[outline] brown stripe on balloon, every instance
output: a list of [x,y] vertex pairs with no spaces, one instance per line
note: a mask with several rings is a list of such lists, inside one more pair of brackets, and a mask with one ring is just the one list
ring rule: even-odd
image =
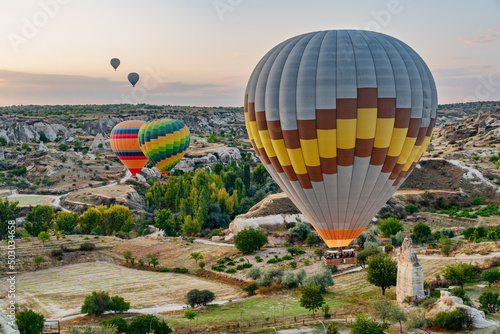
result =
[[391,156],[387,156],[384,163],[383,167],[381,171],[383,173],[387,173],[392,172],[393,169],[396,164],[398,159],[399,159],[399,156],[394,156],[396,157]]
[[357,117],[357,99],[347,98],[345,99],[338,99],[336,100],[337,108],[337,119],[356,119]]
[[248,94],[245,94],[244,101],[244,112],[247,113],[248,111]]
[[316,124],[316,120],[297,120],[298,130],[299,135],[300,139],[316,139],[317,137]]
[[378,98],[377,107],[378,108],[377,113],[377,118],[395,118],[396,112],[396,99],[394,98]]
[[300,143],[298,130],[283,130],[282,132],[286,148],[289,149],[296,149],[301,147]]
[[324,158],[320,157],[321,168],[324,175],[325,174],[336,174],[337,172],[337,159],[336,157],[332,158]]
[[358,88],[357,91],[357,108],[377,108],[377,103],[378,97],[377,88]]
[[395,120],[395,124],[394,127],[397,128],[408,128],[411,112],[411,108],[396,108]]
[[317,129],[326,130],[332,129],[336,129],[337,110],[335,109],[316,109],[316,125]]
[[297,181],[298,179],[296,174],[291,165],[287,166],[282,166],[283,169],[287,177],[290,181]]
[[250,121],[256,121],[255,112],[255,103],[252,102],[248,104],[249,120]]
[[436,119],[434,118],[432,118],[426,134],[426,136],[431,136],[433,128],[434,128],[436,121]]
[[428,127],[421,127],[419,130],[417,137],[417,139],[415,143],[415,146],[421,146],[425,138],[426,132],[427,134]]
[[252,139],[250,140],[253,148],[257,155],[258,156],[260,156],[259,150],[258,150],[254,139]]
[[398,176],[395,180],[393,184],[393,186],[397,186],[403,178],[402,176]]
[[270,160],[277,173],[283,173],[283,168],[279,162],[278,158],[275,156],[273,157],[269,157]]
[[372,150],[371,158],[370,163],[372,165],[377,165],[375,166],[383,165],[386,159],[386,158],[389,148],[378,148],[374,147]]
[[419,118],[411,118],[409,123],[407,137],[413,138],[417,137],[418,133],[420,129],[421,119]]
[[283,139],[283,135],[281,127],[281,124],[279,120],[275,121],[269,121],[268,119],[267,123],[267,127],[270,135],[271,140],[278,140]]
[[374,142],[374,138],[368,139],[364,139],[356,138],[355,156],[360,157],[368,157],[372,155],[372,150]]
[[355,148],[349,149],[343,149],[337,148],[337,162],[339,166],[351,166],[354,164]]
[[399,164],[397,162],[389,178],[390,179],[396,179],[398,177],[404,166],[404,164]]
[[261,154],[262,158],[266,164],[267,165],[271,164],[271,162],[265,150],[265,148],[260,148],[259,150]]
[[323,181],[322,170],[321,166],[307,166],[306,164],[307,173],[308,171],[309,178],[311,182],[321,182]]
[[312,189],[312,185],[310,180],[308,174],[296,174],[299,182],[302,188],[305,189]]
[[259,111],[261,112],[255,112],[256,119],[257,125],[258,130],[267,130],[267,125],[265,113],[264,111]]

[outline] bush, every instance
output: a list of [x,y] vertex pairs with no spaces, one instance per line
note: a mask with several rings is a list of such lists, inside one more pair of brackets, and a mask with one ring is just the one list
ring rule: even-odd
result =
[[483,292],[479,298],[479,301],[483,310],[484,311],[488,313],[496,312],[500,307],[499,293],[485,292]]
[[232,274],[237,272],[237,270],[233,268],[230,268],[226,270],[226,273]]
[[17,313],[16,316],[17,328],[20,333],[25,334],[40,334],[45,320],[44,316],[37,313],[31,310],[24,310]]
[[253,280],[255,280],[259,278],[261,273],[260,272],[260,268],[258,267],[252,267],[245,275]]
[[288,235],[297,237],[297,239],[301,241],[305,241],[307,237],[311,232],[310,226],[302,222],[298,222],[296,225],[288,230]]
[[288,255],[283,256],[282,259],[285,260],[292,260],[293,258],[293,257],[287,254]]
[[419,210],[417,206],[413,204],[407,204],[409,205],[405,206],[405,210],[408,214],[412,214],[420,212],[419,211]]
[[455,311],[449,312],[442,312],[438,314],[434,320],[434,324],[445,329],[450,330],[454,330],[456,331],[462,329],[467,319],[466,315],[462,309],[456,309]]
[[292,256],[296,255],[300,255],[305,253],[305,251],[299,247],[298,246],[294,246],[292,247],[288,247],[287,250]]
[[393,249],[394,247],[390,244],[386,244],[384,247],[385,253],[390,253]]
[[128,326],[124,318],[117,316],[101,321],[101,323],[99,323],[103,326],[115,326],[118,332],[127,332],[128,328]]
[[388,237],[396,234],[400,231],[404,231],[404,228],[402,223],[397,219],[393,217],[388,217],[390,218],[382,219],[380,222],[379,228],[383,235]]
[[355,322],[351,327],[351,329],[350,333],[353,334],[383,334],[384,330],[382,326],[376,322],[369,319],[367,316],[360,313],[356,315]]
[[482,197],[474,197],[472,203],[474,205],[478,205],[482,204],[483,200],[482,201]]
[[405,237],[404,232],[400,231],[395,234],[397,235],[391,235],[391,243],[394,245],[402,245],[403,242]]
[[203,290],[201,291],[197,289],[193,289],[188,292],[186,297],[187,299],[188,304],[192,307],[201,306],[205,306],[209,303],[215,299],[215,294],[212,292],[208,290]]
[[420,222],[413,227],[413,232],[411,235],[412,240],[416,243],[422,243],[430,241],[432,238],[432,233],[430,227],[421,222]]
[[189,272],[190,271],[186,268],[175,267],[174,269],[174,273],[185,274]]
[[244,287],[243,290],[249,294],[250,296],[255,294],[255,292],[258,288],[258,287],[257,283],[253,282]]
[[58,147],[59,150],[63,151],[67,151],[69,147],[67,144],[60,144]]
[[81,308],[81,313],[87,313],[92,315],[96,315],[103,314],[105,311],[109,310],[111,299],[108,293],[103,291],[99,292],[94,292],[90,295],[86,296],[84,303]]
[[54,257],[62,257],[63,255],[63,250],[61,249],[53,249],[50,251],[50,255]]
[[168,334],[172,332],[172,330],[162,319],[161,323],[158,318],[154,315],[146,314],[147,315],[142,315],[136,318],[129,324],[128,328],[128,332],[134,334],[145,334],[150,333],[150,328],[156,334]]
[[236,236],[234,242],[235,247],[240,251],[244,253],[250,253],[254,252],[258,250],[268,242],[267,235],[261,229],[257,229],[249,228],[251,229],[246,229],[239,232]]
[[86,242],[80,245],[80,250],[83,251],[91,251],[95,249],[95,245],[94,243]]
[[110,311],[114,311],[115,313],[128,311],[130,308],[130,303],[126,302],[125,301],[123,297],[117,296],[113,296],[110,301],[109,308]]

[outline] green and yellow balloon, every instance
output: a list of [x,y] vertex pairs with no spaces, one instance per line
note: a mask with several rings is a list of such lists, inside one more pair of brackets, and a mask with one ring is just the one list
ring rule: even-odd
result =
[[139,131],[138,138],[140,147],[145,156],[153,163],[163,176],[167,176],[174,166],[181,160],[190,144],[190,132],[187,126],[181,121],[170,119],[161,119],[159,120],[151,121],[142,125]]

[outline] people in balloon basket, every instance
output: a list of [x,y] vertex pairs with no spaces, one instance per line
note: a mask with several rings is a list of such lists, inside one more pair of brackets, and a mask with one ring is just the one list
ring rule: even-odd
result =
[[338,251],[340,252],[329,254],[328,253],[325,257],[326,259],[343,258],[356,257],[356,255],[354,251],[351,251],[345,252],[341,250]]

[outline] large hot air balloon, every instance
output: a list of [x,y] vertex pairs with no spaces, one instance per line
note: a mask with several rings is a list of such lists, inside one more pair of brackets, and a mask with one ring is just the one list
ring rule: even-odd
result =
[[141,171],[148,161],[147,157],[143,153],[140,148],[138,140],[138,134],[140,127],[146,122],[138,120],[128,120],[130,121],[125,121],[118,124],[112,129],[110,137],[110,142],[112,150],[120,160],[128,169],[132,174],[134,176]]
[[143,153],[146,155],[150,162],[154,164],[164,177],[166,176],[175,165],[181,160],[190,144],[190,132],[187,126],[181,121],[169,119],[163,119],[152,121],[142,125],[139,131],[139,144]]
[[128,74],[128,78],[129,82],[133,85],[134,88],[136,84],[139,80],[139,75],[137,73],[133,72]]
[[407,45],[392,37],[376,32],[352,30],[332,30],[309,33],[292,38],[276,46],[264,56],[253,71],[246,89],[244,114],[249,137],[258,156],[271,175],[311,223],[329,247],[345,247],[361,233],[382,206],[401,185],[416,165],[429,143],[436,118],[437,92],[431,72],[418,54]]
[[120,64],[120,60],[117,58],[112,58],[110,62],[111,66],[116,70],[119,66]]

